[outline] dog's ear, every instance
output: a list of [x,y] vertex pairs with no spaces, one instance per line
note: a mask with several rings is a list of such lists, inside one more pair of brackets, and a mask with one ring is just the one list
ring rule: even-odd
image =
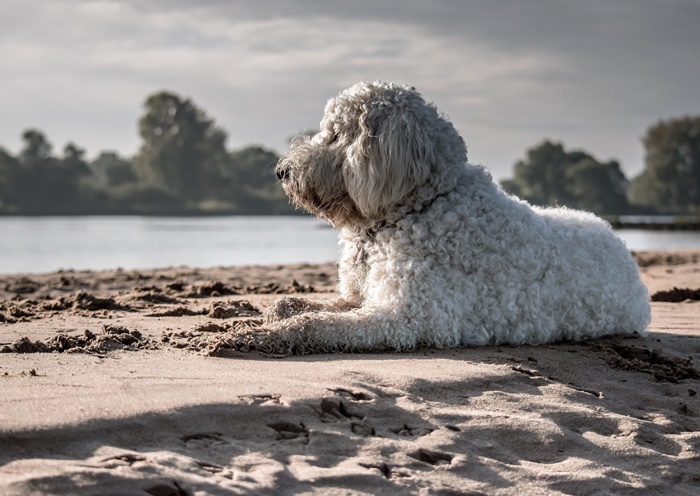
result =
[[343,175],[348,193],[362,215],[368,218],[378,218],[385,214],[395,205],[402,202],[409,193],[428,179],[436,156],[433,141],[414,114],[409,109],[391,106],[375,106],[367,109],[359,118],[359,136],[348,148],[346,161],[343,167]]

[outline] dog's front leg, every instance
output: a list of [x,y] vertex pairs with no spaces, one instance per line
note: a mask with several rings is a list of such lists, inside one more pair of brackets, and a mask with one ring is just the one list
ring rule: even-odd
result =
[[414,349],[418,343],[417,321],[409,319],[401,312],[394,310],[381,310],[362,308],[357,308],[349,311],[339,312],[321,311],[304,313],[287,319],[237,331],[232,344],[238,348],[254,349],[268,353],[290,355],[326,352],[380,351],[384,350],[403,351]]
[[286,296],[277,300],[263,311],[263,320],[265,324],[271,324],[279,321],[288,319],[293,316],[309,312],[338,312],[347,311],[357,307],[341,297],[327,300],[321,300],[290,296]]

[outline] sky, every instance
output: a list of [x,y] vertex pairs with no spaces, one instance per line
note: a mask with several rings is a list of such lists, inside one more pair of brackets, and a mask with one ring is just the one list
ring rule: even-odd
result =
[[36,128],[44,131],[58,153],[69,140],[86,149],[90,158],[107,149],[133,156],[140,146],[137,123],[147,96],[164,89],[192,99],[227,132],[229,149],[257,143],[281,154],[291,135],[318,128],[326,101],[358,81],[379,79],[412,85],[449,117],[468,145],[469,162],[487,165],[497,179],[510,177],[514,163],[545,138],[563,143],[567,149],[583,149],[601,160],[618,160],[630,178],[643,170],[643,135],[648,127],[661,119],[700,114],[700,0],[256,0],[0,0],[0,145],[17,153],[23,129]]

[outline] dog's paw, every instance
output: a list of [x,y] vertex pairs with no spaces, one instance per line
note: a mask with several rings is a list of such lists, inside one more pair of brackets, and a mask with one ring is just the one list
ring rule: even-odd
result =
[[296,322],[295,318],[283,323],[246,328],[242,328],[227,336],[219,342],[213,354],[218,355],[221,350],[232,350],[243,352],[257,351],[266,354],[277,356],[302,355],[315,352],[314,348],[309,339],[308,334],[303,322]]
[[289,296],[277,300],[273,304],[266,308],[263,314],[263,319],[264,323],[269,324],[290,318],[291,317],[314,309],[315,305],[309,300],[302,298]]
[[226,354],[231,351],[236,351],[245,353],[256,351],[268,354],[283,355],[288,355],[293,354],[286,343],[285,334],[281,333],[277,329],[273,329],[269,326],[264,325],[260,326],[242,327],[219,337],[213,345],[208,351],[210,356],[221,356]]

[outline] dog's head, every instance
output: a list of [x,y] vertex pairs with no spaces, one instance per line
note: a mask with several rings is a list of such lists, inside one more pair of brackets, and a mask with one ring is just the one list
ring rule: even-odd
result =
[[413,88],[387,83],[358,83],[327,103],[319,134],[296,139],[276,166],[276,173],[289,197],[298,205],[338,226],[357,224],[368,224],[388,218],[398,208],[412,202],[416,203],[428,201],[440,193],[441,185],[448,182],[449,172],[455,167],[464,165],[467,157],[463,140],[447,120]]

